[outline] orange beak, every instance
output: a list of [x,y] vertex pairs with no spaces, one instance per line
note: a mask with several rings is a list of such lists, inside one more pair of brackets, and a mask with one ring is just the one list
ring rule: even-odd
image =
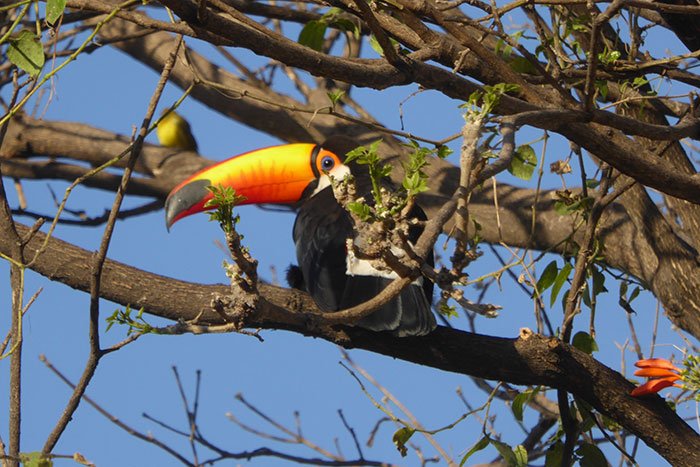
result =
[[[325,174],[343,164],[338,156],[314,144],[298,143],[265,148],[242,154],[221,162],[203,170],[182,182],[171,191],[165,203],[166,225],[168,229],[179,219],[205,210],[204,204],[213,197],[209,187],[214,186],[224,186],[233,188],[239,196],[246,197],[240,204],[259,204],[264,203],[291,204],[300,201],[308,192],[307,188]],[[215,205],[205,208],[214,209]]]

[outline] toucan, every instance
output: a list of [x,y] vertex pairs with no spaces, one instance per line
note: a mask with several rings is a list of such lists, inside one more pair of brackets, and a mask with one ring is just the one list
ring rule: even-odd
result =
[[[255,150],[228,159],[203,170],[180,183],[170,193],[165,203],[166,225],[168,229],[179,219],[206,210],[205,203],[213,197],[209,187],[218,185],[232,187],[238,195],[246,198],[239,204],[290,204],[299,208],[293,229],[293,235],[299,267],[290,267],[287,276],[290,286],[308,291],[321,311],[331,312],[349,308],[373,298],[397,276],[394,272],[381,271],[371,266],[368,261],[348,257],[347,240],[355,235],[350,215],[336,202],[329,177],[342,180],[350,172],[355,178],[359,195],[369,192],[370,182],[367,169],[352,162],[345,164],[345,154],[358,145],[348,137],[332,137],[321,145],[310,143],[295,143]],[[393,300],[358,322],[357,326],[374,331],[386,331],[398,336],[420,336],[431,332],[437,325],[431,309],[433,285],[428,279],[419,278],[408,286]],[[409,241],[416,242],[422,228],[415,225],[409,233]],[[416,205],[409,215],[425,221],[424,212]],[[432,253],[427,260],[432,263]]]

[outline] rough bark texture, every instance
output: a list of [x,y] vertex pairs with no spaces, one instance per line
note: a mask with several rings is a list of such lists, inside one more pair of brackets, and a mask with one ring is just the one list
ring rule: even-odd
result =
[[[81,26],[93,27],[110,12],[117,16],[103,26],[90,52],[107,43],[154,70],[161,71],[180,34],[218,45],[246,48],[293,76],[295,67],[316,76],[314,87],[291,78],[303,99],[282,94],[259,75],[232,60],[233,73],[192,50],[181,49],[169,80],[183,89],[193,86],[190,96],[227,117],[288,142],[322,141],[336,133],[352,137],[360,144],[384,137],[384,157],[398,167],[407,155],[396,137],[384,133],[382,126],[349,102],[330,106],[328,93],[359,86],[380,90],[410,83],[460,101],[468,101],[473,92],[487,89],[482,85],[517,84],[517,90],[502,95],[494,110],[501,128],[527,125],[560,134],[602,168],[615,168],[614,190],[627,190],[606,208],[593,236],[602,246],[600,262],[637,278],[658,297],[672,322],[700,339],[700,176],[681,139],[700,139],[700,111],[694,96],[686,98],[651,96],[651,84],[633,85],[633,79],[650,75],[697,87],[700,78],[677,57],[656,61],[639,51],[638,14],[675,34],[697,57],[699,8],[694,0],[668,0],[645,4],[556,2],[557,6],[508,5],[526,14],[542,47],[542,54],[515,43],[512,52],[533,68],[519,73],[500,48],[511,38],[494,17],[476,20],[455,2],[417,0],[359,3],[352,0],[329,1],[386,47],[376,59],[358,59],[360,39],[347,38],[343,54],[315,51],[278,32],[260,17],[304,23],[322,16],[312,8],[229,0],[162,0],[182,21],[158,21],[137,5],[116,11],[117,0],[66,0],[82,16],[64,17],[63,28],[82,20]],[[456,373],[520,384],[544,385],[569,392],[620,423],[674,465],[700,466],[700,437],[657,397],[633,398],[628,394],[632,386],[623,376],[563,342],[523,330],[518,338],[489,337],[441,327],[424,338],[396,338],[352,328],[322,326],[311,298],[298,291],[263,285],[257,310],[243,318],[248,327],[286,330]],[[19,179],[76,179],[92,167],[100,166],[127,149],[131,139],[79,123],[42,121],[18,113],[10,122],[0,150],[1,174]],[[580,217],[559,215],[554,208],[557,192],[487,184],[471,193],[469,215],[483,226],[479,234],[485,242],[572,256],[587,227]],[[223,317],[211,308],[215,297],[231,293],[228,286],[187,283],[111,261],[106,262],[99,296],[178,322],[197,318],[204,324],[222,324]],[[146,145],[140,155],[127,194],[162,200],[180,180],[213,162],[194,153]],[[53,238],[30,267],[50,279],[87,292],[91,252]],[[431,189],[419,200],[432,219],[459,188],[459,168],[435,159],[426,170]],[[36,232],[25,247],[12,230],[9,212],[1,213],[0,253],[29,261],[46,237]],[[122,183],[118,174],[102,172],[84,181],[85,186],[113,191]],[[570,33],[584,53],[562,47],[560,33],[547,30],[559,20],[558,27],[579,21]],[[19,452],[19,402],[16,398],[16,434],[10,436],[10,453]],[[478,12],[491,15],[500,5],[467,1]],[[13,357],[13,378],[19,379],[19,351]],[[601,60],[598,53],[619,52],[619,59]],[[596,87],[601,81],[609,87],[608,102]],[[6,84],[11,83],[7,62],[0,71]],[[407,53],[394,51],[388,39],[396,40]],[[619,13],[629,28],[620,32]],[[27,228],[18,224],[19,235],[27,235]],[[451,219],[442,228],[447,233],[453,227]],[[545,20],[539,17],[545,10],[552,16]],[[392,176],[402,177],[400,167]]]
[[[317,311],[311,299],[302,292],[271,286],[261,286],[262,299],[255,313],[246,319],[246,324],[252,328],[283,329],[329,340],[347,348],[360,348],[450,372],[526,385],[542,385],[564,389],[587,402],[597,410],[619,422],[673,464],[679,466],[700,466],[700,437],[657,396],[637,398],[628,395],[633,386],[620,374],[598,362],[590,356],[554,338],[547,338],[525,331],[516,339],[487,336],[441,327],[428,336],[417,338],[399,338],[348,327],[338,331],[317,326],[307,313]],[[173,320],[191,320],[201,313],[200,323],[222,324],[222,317],[212,309],[212,299],[229,291],[225,285],[201,285],[176,280],[137,269],[114,261],[105,264],[101,291],[103,298],[135,308],[143,307],[149,313]],[[89,270],[90,252],[53,238],[32,267],[37,273],[82,291],[89,287]],[[45,235],[38,232],[25,249],[27,257],[31,258],[44,241]],[[0,252],[7,254],[13,247],[6,237],[0,239]],[[19,226],[20,235],[27,234],[28,228]]]
[[[622,198],[622,202],[608,208],[599,227],[599,238],[605,246],[604,257],[607,264],[639,279],[660,299],[673,323],[700,338],[700,277],[697,252],[680,238],[651,202],[642,188],[636,188]],[[0,161],[4,173],[8,176],[73,180],[84,172],[83,168],[58,162],[52,159],[68,156],[98,166],[128,147],[128,138],[78,123],[38,121],[25,116],[12,121],[0,152]],[[538,195],[535,190],[518,188],[500,182],[497,189],[499,210],[497,214],[492,187],[487,186],[475,192],[470,204],[470,212],[482,227],[481,236],[489,243],[503,242],[514,247],[528,247],[543,251],[571,254],[571,246],[563,241],[569,237],[576,241],[582,233],[574,231],[575,222],[572,217],[559,215],[554,208],[555,192],[543,189]],[[171,189],[184,178],[214,162],[194,153],[146,145],[135,170],[144,177],[133,178],[128,190],[129,194],[164,198]],[[459,170],[447,162],[434,159],[426,170],[431,190],[419,200],[429,216],[433,216],[458,187]],[[85,181],[86,186],[115,191],[121,177],[106,173],[101,173]],[[534,232],[532,228],[532,209],[537,213]],[[33,161],[39,156],[49,156],[51,161]],[[445,225],[445,232],[450,232],[452,223]]]

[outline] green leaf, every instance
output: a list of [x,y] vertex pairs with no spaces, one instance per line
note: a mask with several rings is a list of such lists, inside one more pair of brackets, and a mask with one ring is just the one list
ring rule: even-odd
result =
[[517,56],[511,56],[508,62],[512,70],[518,73],[529,74],[534,74],[538,71],[533,64],[529,60],[524,57],[515,55]]
[[442,145],[444,146],[440,146],[437,150],[437,157],[441,159],[445,159],[446,158],[451,154],[454,152],[449,147]]
[[52,467],[53,463],[51,459],[44,457],[42,453],[37,451],[37,452],[24,453],[20,453],[20,459],[22,463],[23,467]]
[[562,465],[563,457],[563,452],[564,446],[561,441],[556,441],[547,451],[545,459],[545,467],[558,467]]
[[[379,54],[380,56],[384,57],[384,52],[382,47],[374,35],[372,34],[369,38],[369,44],[373,50]],[[408,52],[404,49],[399,47],[399,42],[389,36],[389,41],[394,49],[398,51],[399,54],[404,54]]]
[[377,152],[378,148],[382,141],[382,139],[378,139],[367,146],[360,146],[348,152],[345,161],[346,163],[351,162],[356,160],[358,164],[367,165],[375,164],[379,162],[379,158]]
[[487,436],[483,436],[477,443],[473,445],[470,449],[464,456],[460,462],[459,466],[462,467],[468,459],[470,457],[475,453],[486,448],[490,443],[490,438]]
[[327,96],[328,96],[333,106],[334,107],[335,107],[345,94],[345,92],[341,90],[337,90],[335,91],[331,91],[327,92]]
[[552,287],[550,301],[550,307],[553,307],[559,293],[561,289],[566,282],[571,271],[574,267],[569,263],[565,263],[559,272],[555,280]]
[[643,76],[639,76],[639,77],[634,78],[633,83],[633,87],[637,88],[645,85],[648,84],[649,81],[644,77]]
[[528,145],[522,145],[517,148],[514,154],[508,170],[512,175],[524,180],[529,180],[532,176],[537,165],[537,158],[533,148]]
[[625,297],[627,293],[628,289],[628,282],[627,282],[623,280],[619,282],[619,294],[621,297]]
[[546,266],[540,277],[537,282],[537,289],[541,295],[545,290],[546,290],[553,284],[557,277],[558,273],[558,269],[556,260],[553,260]]
[[28,30],[22,30],[15,38],[11,39],[7,52],[7,58],[16,66],[26,72],[32,77],[38,76],[44,64],[45,60],[42,44],[35,35],[35,34]]
[[606,49],[598,54],[598,59],[604,64],[608,65],[613,63],[618,60],[621,56],[620,52],[615,50],[611,52],[606,46]]
[[605,287],[605,277],[600,271],[597,267],[593,267],[592,272],[592,290],[594,297],[602,293],[609,292]]
[[440,313],[447,318],[455,318],[459,317],[459,313],[457,311],[455,306],[451,306],[449,305],[445,302],[440,305],[439,310]]
[[497,450],[506,463],[510,466],[518,466],[516,456],[511,447],[508,444],[491,438],[490,442]]
[[318,51],[322,49],[324,41],[325,32],[327,28],[326,22],[318,20],[310,20],[301,31],[298,38],[298,43]]
[[590,289],[586,283],[581,293],[581,297],[582,301],[588,308],[592,308],[592,303],[590,293]]
[[561,200],[557,200],[554,204],[555,211],[560,215],[562,216],[570,214],[569,205],[565,203],[565,202]]
[[56,23],[58,19],[62,16],[66,5],[66,0],[47,0],[46,5],[46,20],[48,24],[52,25]]
[[632,292],[628,300],[630,303],[639,295],[640,291],[640,287],[637,286]]
[[598,187],[600,183],[600,181],[596,179],[586,179],[586,181],[585,183],[587,188],[592,189],[594,189]]
[[376,174],[380,179],[388,177],[391,174],[392,168],[391,164],[384,164],[376,168]]
[[602,100],[606,100],[609,90],[607,81],[601,80],[596,80],[594,83],[595,88],[597,89]]
[[566,305],[569,293],[570,293],[570,289],[568,289],[562,294],[561,303],[562,310],[564,310],[566,309]]
[[528,463],[528,454],[526,448],[522,445],[517,445],[513,450],[517,467],[526,467]]
[[427,179],[421,175],[418,171],[409,176],[404,179],[402,185],[409,193],[414,194],[420,193],[428,190]]
[[405,445],[413,435],[416,431],[414,429],[406,427],[402,427],[395,432],[392,438],[392,440],[403,458],[407,455],[407,449]]
[[532,397],[532,395],[526,392],[522,392],[516,396],[511,405],[511,409],[517,421],[522,422],[523,420],[523,410]]
[[369,44],[372,49],[378,54],[383,57],[384,53],[382,48],[375,36],[372,33],[369,38]]
[[602,419],[603,426],[607,429],[614,432],[619,432],[623,429],[621,425],[612,419],[602,414],[600,414],[600,415]]
[[596,445],[588,443],[582,443],[576,451],[576,453],[580,458],[579,462],[581,467],[607,467],[608,463],[603,453]]
[[347,209],[364,221],[368,220],[371,216],[371,211],[369,207],[365,203],[357,202],[351,202],[347,204]]
[[503,58],[509,58],[512,52],[512,46],[508,45],[503,39],[498,39],[494,51],[495,53]]
[[586,211],[590,209],[594,202],[593,198],[589,196],[590,197],[583,197],[573,202],[570,200],[559,200],[555,201],[555,210],[558,214],[563,215],[567,215],[573,213],[577,211]]
[[581,399],[574,396],[575,410],[574,410],[574,405],[572,405],[572,412],[575,416],[575,411],[579,414],[578,417],[580,420],[578,428],[581,432],[588,432],[596,425],[594,420],[593,409],[587,402]]
[[348,19],[342,18],[336,18],[329,21],[329,24],[338,29],[352,34],[355,39],[359,39],[361,30],[359,24],[352,21]]
[[576,333],[572,341],[573,346],[582,351],[586,353],[591,354],[599,349],[596,342],[594,338],[584,331],[580,331]]

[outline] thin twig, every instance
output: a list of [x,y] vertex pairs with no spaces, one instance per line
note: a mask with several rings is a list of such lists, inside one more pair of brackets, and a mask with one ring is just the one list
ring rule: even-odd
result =
[[343,413],[342,409],[338,409],[338,414],[344,426],[350,434],[352,438],[360,459],[364,459],[364,457],[360,444],[358,440],[354,429],[350,426],[345,417]]
[[[185,458],[170,447],[157,439],[150,434],[144,434],[136,430],[119,419],[107,411],[96,402],[84,393],[82,393],[81,398],[98,411],[102,415],[117,426],[131,435],[154,445],[162,449],[177,459],[185,465],[194,467],[194,465]],[[67,385],[75,391],[76,385],[73,383],[48,360],[46,356],[42,354],[39,358],[41,362]]]
[[99,323],[99,312],[101,276],[111,238],[123,198],[144,140],[148,132],[150,123],[168,78],[174,66],[178,51],[182,42],[181,37],[174,50],[167,59],[140,128],[139,135],[133,145],[122,177],[122,181],[116,195],[102,238],[98,252],[93,256],[91,264],[89,336],[90,353],[80,380],[69,400],[63,413],[45,442],[42,452],[47,454],[52,451],[70,421],[81,400],[83,395],[92,379],[101,357],[105,355],[104,351],[100,348]]

